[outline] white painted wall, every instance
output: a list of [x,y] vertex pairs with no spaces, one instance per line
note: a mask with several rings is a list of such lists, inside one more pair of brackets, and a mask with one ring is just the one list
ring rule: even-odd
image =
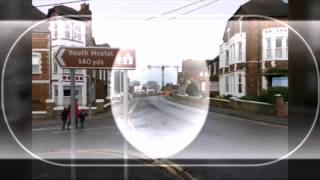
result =
[[[66,80],[63,80],[63,74],[70,75],[70,72],[64,72],[63,69],[58,66],[57,73],[54,73],[54,60],[55,62],[54,56],[57,50],[61,46],[67,46],[84,47],[86,43],[85,32],[86,34],[85,22],[83,21],[65,18],[59,18],[51,21],[50,20],[49,29],[52,35],[52,61],[52,80],[56,82],[52,82],[52,92],[54,92],[54,86],[56,85],[58,86],[58,104],[63,104],[63,86],[70,86],[70,81]],[[83,82],[76,81],[76,86],[81,86],[82,96],[82,102],[81,106],[85,106],[87,103],[87,74],[86,70],[76,70],[76,76],[83,76]],[[74,30],[76,26],[80,27],[81,39],[74,39],[73,35]],[[66,27],[67,23],[70,27],[70,39],[66,39],[65,34]],[[55,27],[57,24],[57,37],[55,37]],[[57,96],[56,94],[53,94],[53,97]]]

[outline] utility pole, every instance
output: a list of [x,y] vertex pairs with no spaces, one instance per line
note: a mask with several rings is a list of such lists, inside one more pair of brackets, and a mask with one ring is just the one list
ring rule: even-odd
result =
[[172,66],[166,65],[158,66],[154,66],[148,65],[148,67],[147,65],[148,69],[155,68],[161,69],[162,83],[161,82],[162,86],[161,88],[165,87],[164,86],[164,82],[165,84],[164,79],[164,72],[166,68],[177,68],[177,74],[179,71],[179,66]]

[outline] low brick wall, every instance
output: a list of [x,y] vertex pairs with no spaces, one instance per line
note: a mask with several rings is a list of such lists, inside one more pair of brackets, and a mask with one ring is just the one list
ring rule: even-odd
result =
[[47,112],[45,111],[32,111],[32,120],[36,121],[43,120],[47,119]]
[[246,112],[253,113],[282,117],[286,117],[288,116],[287,109],[287,103],[282,106],[277,108],[281,108],[280,112],[287,112],[279,114],[279,110],[277,112],[276,106],[273,104],[266,103],[262,102],[250,101],[234,99],[236,100],[229,100],[213,98],[197,98],[186,96],[175,96],[176,99],[184,101],[189,103],[196,104],[202,104],[200,105],[208,104],[213,107],[217,107],[221,108],[232,109]]
[[273,104],[258,102],[253,101],[235,100],[231,100],[231,102],[230,102],[233,107],[230,108],[246,112],[262,114],[268,115],[272,115],[272,116],[276,115],[275,107]]

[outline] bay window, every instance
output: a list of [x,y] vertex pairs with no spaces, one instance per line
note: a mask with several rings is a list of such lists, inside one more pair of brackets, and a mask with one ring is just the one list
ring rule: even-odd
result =
[[227,76],[225,76],[225,82],[226,92],[227,94],[230,90],[229,77]]
[[282,58],[282,38],[276,38],[276,42],[275,45],[276,43],[275,52],[275,57],[278,58]]
[[267,50],[266,48],[267,54],[267,59],[271,59],[272,57],[271,56],[272,52],[271,43],[271,38],[267,38],[266,40],[267,44]]
[[225,63],[226,61],[226,66],[229,66],[229,51],[227,49],[225,52],[226,54],[225,59],[226,57],[225,61],[226,59]]
[[242,54],[243,56],[242,47],[242,42],[238,42],[238,61],[241,62],[242,60]]
[[287,27],[275,27],[271,28],[268,28],[263,30],[262,34],[263,38],[263,48],[262,52],[264,61],[265,60],[272,60],[287,59],[288,55],[288,31]]
[[65,24],[65,38],[67,39],[71,39],[71,29],[70,24]]

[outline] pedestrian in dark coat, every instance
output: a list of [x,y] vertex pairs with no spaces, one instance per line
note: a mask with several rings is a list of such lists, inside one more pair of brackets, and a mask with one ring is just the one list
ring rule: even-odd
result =
[[88,114],[86,111],[82,110],[81,110],[79,115],[81,126],[82,129],[84,126],[83,127],[85,119]]
[[65,127],[68,116],[68,112],[67,108],[64,108],[62,112],[61,113],[62,126],[62,130],[65,130]]

